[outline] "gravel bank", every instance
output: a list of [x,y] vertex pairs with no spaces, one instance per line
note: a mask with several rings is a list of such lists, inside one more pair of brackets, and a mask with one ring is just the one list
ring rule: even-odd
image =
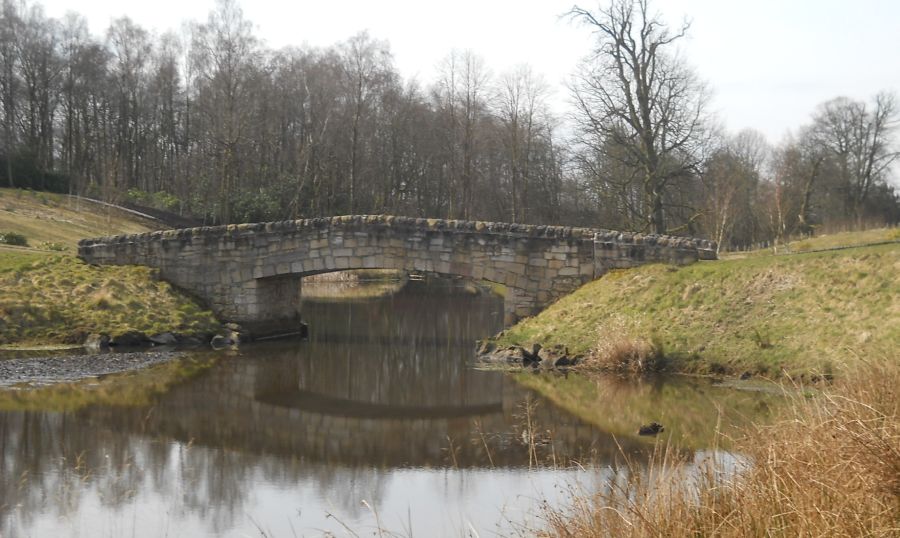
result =
[[23,358],[0,360],[0,387],[6,387],[20,383],[46,384],[67,381],[71,381],[108,374],[135,370],[170,361],[182,354],[174,351],[141,351],[143,352],[109,353],[98,355],[69,355],[53,357]]

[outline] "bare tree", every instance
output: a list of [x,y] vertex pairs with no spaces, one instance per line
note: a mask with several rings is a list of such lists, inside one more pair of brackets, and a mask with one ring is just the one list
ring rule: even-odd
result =
[[529,194],[529,184],[531,180],[533,153],[538,139],[545,127],[541,116],[545,114],[546,105],[545,101],[548,90],[545,80],[533,74],[530,66],[522,65],[501,77],[496,110],[503,128],[503,143],[507,155],[511,202],[510,214],[511,222],[527,222],[531,198]]
[[107,32],[107,37],[112,57],[112,81],[115,86],[116,120],[116,159],[117,165],[114,187],[118,190],[126,186],[134,185],[145,191],[150,190],[143,173],[145,144],[143,139],[145,135],[144,103],[147,87],[147,74],[152,46],[148,33],[126,16],[113,21]]
[[445,187],[450,204],[447,211],[448,216],[456,218],[472,218],[474,211],[474,197],[478,173],[478,159],[481,146],[479,124],[484,120],[486,105],[485,101],[490,75],[482,58],[471,51],[453,51],[441,64],[441,77],[435,90],[437,105],[443,120],[447,172],[441,175],[448,177]]
[[686,34],[690,24],[685,23],[673,33],[658,17],[650,12],[649,0],[612,0],[609,5],[594,12],[576,6],[569,13],[570,17],[592,28],[596,37],[594,50],[580,68],[571,86],[576,108],[575,120],[589,151],[617,161],[639,173],[644,199],[642,214],[647,228],[657,233],[667,232],[665,203],[675,183],[693,174],[701,159],[701,148],[707,136],[707,89],[697,76],[674,52],[675,43]]
[[764,167],[769,159],[771,150],[761,133],[747,129],[730,138],[706,160],[702,177],[705,195],[703,203],[707,234],[716,241],[719,249],[734,247],[747,247],[755,242],[757,224],[752,205],[757,195],[758,186],[763,174]]
[[231,221],[232,197],[236,189],[242,160],[240,152],[246,128],[251,120],[252,107],[246,105],[253,102],[252,93],[251,74],[258,61],[257,41],[253,35],[251,23],[244,18],[242,10],[234,0],[218,0],[216,10],[211,13],[206,24],[198,27],[192,43],[192,61],[197,67],[198,76],[196,83],[200,85],[197,103],[212,150],[210,156],[215,164],[209,183],[215,188],[218,205],[216,213],[220,222],[227,223]]
[[897,126],[897,111],[894,95],[887,93],[876,95],[873,110],[864,103],[840,97],[824,103],[815,115],[813,127],[818,144],[830,154],[840,171],[845,186],[849,207],[858,223],[862,219],[866,203],[875,184],[883,182],[890,167],[900,154],[894,146],[893,134]]
[[28,8],[23,15],[23,23],[15,40],[18,51],[24,97],[21,118],[23,129],[25,151],[39,174],[38,181],[32,185],[43,189],[44,173],[53,169],[54,153],[54,116],[57,104],[60,60],[58,53],[58,21],[46,17],[42,7],[37,4]]
[[16,48],[17,35],[21,26],[20,16],[12,0],[3,0],[0,15],[0,101],[2,105],[3,133],[3,149],[6,165],[6,175],[9,188],[15,186],[13,175],[12,161],[18,142],[16,138],[16,122],[19,88],[18,70],[19,66],[19,57]]
[[367,116],[372,113],[378,93],[390,81],[392,73],[392,58],[387,43],[374,40],[365,31],[351,38],[340,46],[341,55],[342,81],[348,101],[350,113],[349,182],[349,212],[354,213],[356,209],[361,168],[362,142],[361,138]]

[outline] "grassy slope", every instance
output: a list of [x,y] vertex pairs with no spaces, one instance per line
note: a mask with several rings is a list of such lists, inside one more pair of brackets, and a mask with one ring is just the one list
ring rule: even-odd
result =
[[723,371],[738,373],[745,370],[776,374],[783,369],[793,373],[829,370],[870,354],[893,354],[900,344],[900,243],[784,256],[758,255],[737,259],[701,263],[679,268],[655,265],[613,272],[562,299],[543,312],[509,329],[501,339],[501,344],[540,342],[546,347],[558,344],[568,345],[573,352],[584,353],[597,349],[604,340],[626,337],[656,341],[679,370],[701,373]]
[[85,238],[127,233],[139,233],[152,230],[155,223],[137,217],[132,214],[86,201],[63,195],[13,189],[0,189],[0,232],[9,231],[20,233],[26,236],[31,247],[40,248],[43,242],[56,243],[65,247],[67,252],[75,252],[78,240]]
[[[135,218],[128,213],[111,210],[59,195],[0,189],[0,231],[12,231],[25,235],[31,248],[0,246],[0,344],[65,343],[80,343],[89,332],[114,334],[133,329],[150,334],[166,331],[193,332],[212,332],[217,326],[213,316],[157,278],[152,270],[140,267],[91,267],[74,257],[79,238],[121,233],[135,233],[149,230],[151,223]],[[66,249],[61,253],[42,250],[43,242],[57,243]]]

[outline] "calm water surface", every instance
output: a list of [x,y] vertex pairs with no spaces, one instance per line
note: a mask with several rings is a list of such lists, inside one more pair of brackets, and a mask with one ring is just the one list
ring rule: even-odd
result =
[[[601,486],[610,477],[619,449],[638,454],[653,447],[647,440],[618,432],[615,420],[621,402],[635,397],[657,409],[674,407],[664,401],[671,385],[595,386],[592,398],[608,398],[589,407],[602,418],[573,414],[538,396],[507,373],[475,369],[470,361],[475,340],[501,330],[502,299],[456,285],[413,282],[384,296],[359,299],[304,300],[303,315],[310,323],[310,340],[244,346],[238,351],[220,353],[214,367],[154,398],[153,404],[134,407],[91,406],[72,413],[2,411],[0,419],[0,537],[36,536],[266,536],[371,535],[378,527],[413,536],[509,535],[539,524],[539,502],[564,502],[573,483],[588,491]],[[680,384],[674,394],[692,416],[710,407],[709,387]],[[540,380],[563,394],[585,390],[578,377]],[[741,409],[765,409],[761,395],[748,395]],[[627,415],[623,432],[637,428],[635,421],[656,419]],[[697,459],[705,453],[695,431],[690,439]]]

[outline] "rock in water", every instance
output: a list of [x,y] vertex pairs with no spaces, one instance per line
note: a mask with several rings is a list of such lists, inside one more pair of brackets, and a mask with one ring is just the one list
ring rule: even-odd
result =
[[540,343],[535,343],[532,348],[532,351],[530,352],[523,348],[520,348],[522,356],[522,362],[523,366],[534,365],[542,361],[542,359],[539,354],[542,347]]
[[215,349],[222,349],[235,343],[231,338],[224,336],[220,335],[216,335],[210,340],[210,345]]
[[639,429],[638,434],[644,436],[654,436],[659,433],[664,432],[664,427],[660,424],[656,422],[651,422],[650,424],[641,426]]

